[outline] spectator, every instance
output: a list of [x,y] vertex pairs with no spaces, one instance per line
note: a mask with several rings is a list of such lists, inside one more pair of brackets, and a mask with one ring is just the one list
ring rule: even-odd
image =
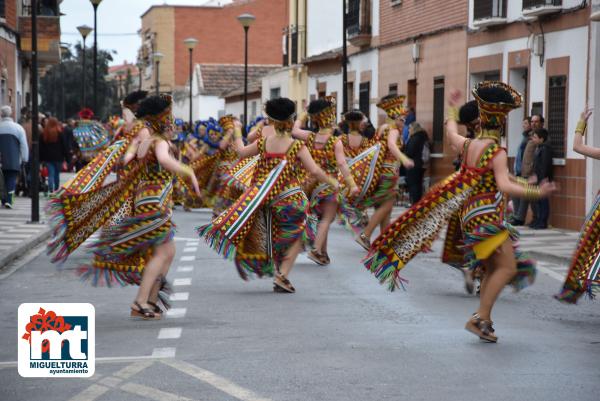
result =
[[402,133],[402,143],[405,144],[408,142],[410,135],[409,129],[410,125],[411,124],[416,121],[416,114],[414,109],[410,108],[408,113],[406,117],[404,127]]
[[74,137],[73,132],[74,127],[75,128],[75,119],[68,119],[66,124],[64,125],[63,130],[62,138],[64,143],[64,148],[66,152],[65,157],[67,164],[67,171],[72,171],[75,159],[77,148],[77,144]]
[[429,150],[429,139],[427,133],[417,122],[413,122],[410,126],[409,133],[409,138],[406,144],[404,153],[414,162],[414,168],[406,170],[406,183],[408,188],[411,204],[415,204],[422,198],[423,192],[423,183],[425,168],[424,150]]
[[[515,176],[520,177],[522,176],[522,166],[523,158],[525,151],[527,145],[530,139],[531,133],[531,118],[529,117],[523,118],[522,125],[523,130],[522,135],[522,140],[518,149],[514,164],[514,172]],[[522,225],[525,223],[523,221],[518,219],[517,215],[520,205],[521,199],[517,198],[512,198],[513,206],[513,216],[510,222],[514,225]]]
[[[543,128],[538,128],[533,131],[532,140],[537,146],[535,153],[534,164],[534,175],[530,177],[530,183],[540,185],[543,181],[553,181],[553,156],[551,146],[547,143],[548,139],[548,131]],[[530,228],[537,229],[546,229],[548,225],[549,211],[549,199],[546,198],[535,201],[532,205],[537,218],[530,226]]]
[[[524,150],[521,165],[521,178],[528,179],[535,174],[533,166],[537,144],[530,140],[528,140]],[[521,199],[518,203],[518,209],[514,208],[516,213],[511,222],[514,226],[524,225],[527,217],[527,213],[530,205],[530,201],[526,199]],[[531,116],[531,127],[532,131],[543,128],[544,119],[539,113]],[[533,214],[533,222],[537,221],[536,210],[532,208]]]
[[68,153],[65,148],[64,141],[62,137],[62,125],[56,118],[52,117],[47,119],[40,141],[40,161],[44,162],[48,170],[48,191],[53,192],[59,188],[60,182],[60,173],[63,161],[64,161]]
[[21,164],[28,161],[29,153],[25,130],[18,124],[13,121],[12,117],[12,110],[10,106],[3,106],[0,110],[0,161],[5,183],[5,189],[2,194],[2,203],[4,207],[12,209],[17,178],[21,169]]

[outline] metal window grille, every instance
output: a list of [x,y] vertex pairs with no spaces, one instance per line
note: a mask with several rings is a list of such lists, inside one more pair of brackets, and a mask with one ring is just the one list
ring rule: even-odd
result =
[[346,19],[347,25],[348,35],[358,34],[360,30],[360,6],[361,0],[348,0],[347,13]]
[[398,85],[396,84],[390,84],[388,88],[388,94],[391,95],[397,95],[398,93]]
[[284,67],[289,65],[289,36],[287,32],[285,32],[282,41],[283,39],[283,59],[282,64]]
[[275,99],[280,97],[281,90],[278,86],[277,88],[271,88],[270,91],[270,99]]
[[506,14],[507,0],[474,0],[474,19],[476,20],[488,18],[506,18]]
[[543,6],[561,6],[562,4],[562,0],[523,0],[523,9],[528,9]]
[[370,82],[360,83],[359,90],[359,108],[367,118],[370,118],[370,112],[369,114],[370,106]]
[[433,132],[434,152],[441,152],[443,149],[444,121],[445,83],[444,77],[434,79],[433,109]]
[[554,156],[562,159],[565,155],[566,103],[567,75],[549,76],[548,97],[548,113],[547,124],[549,135],[549,142],[552,148]]
[[346,109],[351,111],[354,107],[354,83],[352,82],[348,82],[347,87],[347,105]]

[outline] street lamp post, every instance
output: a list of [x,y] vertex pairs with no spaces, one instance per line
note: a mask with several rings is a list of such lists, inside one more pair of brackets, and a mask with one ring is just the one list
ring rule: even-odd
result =
[[31,223],[39,223],[39,140],[38,117],[38,67],[37,44],[37,0],[31,0],[31,32],[32,36],[31,49],[31,62],[32,110],[32,150],[31,173],[31,195],[32,199],[31,206]]
[[77,27],[77,28],[83,39],[83,45],[82,49],[83,55],[82,65],[83,63],[82,74],[82,107],[86,107],[86,49],[86,39],[89,34],[92,30],[92,28],[86,25],[82,25]]
[[160,80],[159,75],[160,69],[159,71],[160,66],[160,62],[163,58],[164,56],[163,54],[159,52],[155,52],[153,55],[153,59],[155,63],[156,72],[155,81],[155,87],[156,85],[155,94],[158,96],[160,93]]
[[347,49],[347,17],[346,0],[342,0],[343,5],[342,9],[343,13],[342,30],[343,28],[342,51],[342,74],[343,78],[342,97],[342,110],[345,114],[348,110],[348,77],[347,66],[348,62]]
[[94,37],[93,60],[93,106],[94,112],[98,113],[97,106],[97,88],[98,90],[97,83],[97,9],[100,4],[103,0],[90,0],[93,6],[94,12]]
[[66,120],[65,103],[64,79],[64,61],[63,57],[69,50],[69,45],[61,42],[60,49],[61,58],[60,65],[60,70],[61,92],[60,115],[63,122]]
[[191,130],[193,126],[193,50],[197,44],[198,40],[194,38],[188,38],[183,41],[189,51],[189,83],[190,87],[189,94],[189,126]]
[[244,74],[244,123],[243,121],[244,130],[248,123],[247,114],[247,108],[248,86],[248,32],[250,27],[256,18],[251,14],[243,14],[237,17],[244,29],[245,35],[245,51]]

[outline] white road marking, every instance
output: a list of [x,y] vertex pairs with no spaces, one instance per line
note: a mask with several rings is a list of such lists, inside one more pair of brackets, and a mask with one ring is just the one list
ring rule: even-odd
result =
[[194,401],[188,398],[174,394],[162,391],[158,389],[143,385],[135,383],[126,383],[119,388],[126,392],[144,397],[152,400],[161,401]]
[[197,236],[196,238],[182,237],[177,237],[177,236],[173,239],[176,241],[185,241],[189,242],[198,241],[198,240]]
[[182,256],[180,259],[180,261],[186,262],[193,261],[196,259],[195,256]]
[[154,361],[142,361],[138,362],[135,362],[112,374],[115,377],[122,379],[127,379],[139,373],[145,369],[153,365]]
[[153,357],[162,358],[174,358],[176,353],[176,348],[172,347],[167,347],[163,348],[154,348],[153,351],[152,355]]
[[159,333],[158,338],[159,339],[177,339],[181,337],[182,332],[182,328],[178,327],[174,327],[176,328],[162,328]]
[[166,317],[169,318],[184,318],[187,312],[187,308],[171,308],[171,309],[167,311],[167,313]]
[[187,301],[189,298],[189,292],[178,292],[170,295],[170,300],[173,301]]
[[188,241],[186,244],[186,246],[198,246],[200,242],[199,240],[194,240],[196,241]]
[[542,266],[538,263],[537,269],[551,277],[561,282],[564,281],[564,275],[562,275],[549,268]]
[[175,278],[173,282],[173,286],[187,286],[191,285],[192,279],[190,278]]
[[162,362],[171,367],[189,375],[216,388],[221,391],[239,400],[246,401],[271,401],[269,398],[261,397],[250,390],[242,387],[232,382],[227,379],[216,374],[183,361],[173,360],[166,360]]
[[194,270],[194,266],[180,266],[177,268],[177,272],[190,272]]
[[80,393],[69,399],[69,401],[92,401],[100,397],[104,394],[110,390],[110,388],[95,384],[93,384],[84,390]]
[[184,248],[183,252],[186,253],[193,253],[197,251],[199,249],[196,247],[188,247]]

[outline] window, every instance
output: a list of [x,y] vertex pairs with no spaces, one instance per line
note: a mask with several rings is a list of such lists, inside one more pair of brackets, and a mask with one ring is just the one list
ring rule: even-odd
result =
[[500,72],[498,71],[492,71],[494,72],[489,72],[484,74],[483,76],[483,80],[486,81],[500,81]]
[[6,17],[5,8],[5,0],[0,0],[0,19],[4,19]]
[[436,153],[442,153],[443,151],[444,119],[445,85],[444,77],[434,78],[433,109],[433,151]]
[[534,8],[546,6],[561,6],[562,4],[562,0],[523,0],[523,5],[522,9],[524,10]]
[[358,34],[360,30],[360,6],[361,0],[349,0],[347,7],[347,15],[346,20],[348,33],[349,35]]
[[552,148],[554,157],[561,158],[565,158],[565,145],[566,101],[567,75],[549,76],[548,91],[548,109],[547,124],[549,135],[549,143]]
[[354,83],[352,82],[348,82],[347,85],[347,102],[346,109],[351,111],[354,107]]
[[398,95],[398,85],[396,84],[389,84],[388,90],[388,94],[391,95]]
[[271,88],[270,91],[270,95],[269,99],[275,99],[281,97],[280,95],[281,91],[280,87],[275,87],[277,88]]
[[368,118],[370,118],[370,82],[363,82],[365,83],[360,83],[359,88],[359,108],[364,115]]
[[390,4],[393,6],[397,6],[401,4],[402,4],[402,0],[390,0]]
[[254,119],[257,117],[257,103],[258,102],[254,101],[251,104],[251,118]]
[[298,42],[299,38],[298,31],[297,27],[293,27],[293,29],[291,35],[291,64],[298,64]]
[[506,6],[507,0],[474,0],[474,19],[477,20],[489,18],[506,18]]
[[283,58],[282,64],[284,67],[289,65],[289,55],[288,51],[289,47],[289,37],[286,29],[282,38]]

